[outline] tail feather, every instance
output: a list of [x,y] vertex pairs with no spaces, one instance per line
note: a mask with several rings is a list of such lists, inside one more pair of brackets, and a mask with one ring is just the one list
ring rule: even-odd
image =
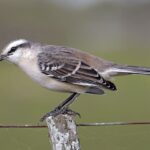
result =
[[134,66],[118,65],[116,65],[113,69],[113,71],[119,74],[119,73],[122,74],[137,74],[150,75],[150,68],[146,67]]

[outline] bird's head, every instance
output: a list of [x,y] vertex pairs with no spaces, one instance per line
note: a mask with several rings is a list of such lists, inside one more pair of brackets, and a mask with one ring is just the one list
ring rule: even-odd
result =
[[13,63],[17,63],[22,56],[24,51],[25,50],[30,47],[30,42],[28,40],[22,39],[18,39],[20,40],[16,40],[11,42],[3,49],[1,54],[0,55],[0,61],[5,60],[7,60]]

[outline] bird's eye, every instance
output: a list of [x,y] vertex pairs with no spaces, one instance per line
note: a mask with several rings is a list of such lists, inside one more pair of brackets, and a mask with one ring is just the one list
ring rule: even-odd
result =
[[10,51],[9,50],[8,54],[11,54],[16,51],[17,47],[12,47]]

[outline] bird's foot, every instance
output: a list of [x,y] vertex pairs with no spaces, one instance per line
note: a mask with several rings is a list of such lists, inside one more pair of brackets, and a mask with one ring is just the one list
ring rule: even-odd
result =
[[44,115],[40,120],[42,123],[47,117],[51,116],[55,117],[60,114],[76,115],[80,116],[80,114],[69,109],[68,108],[71,103],[73,103],[74,100],[78,98],[77,97],[81,94],[77,93],[74,93],[70,95],[66,100],[61,103],[52,111]]
[[80,113],[77,112],[67,108],[63,114],[71,115],[74,116],[78,116],[80,119],[81,117]]
[[56,108],[52,111],[45,114],[40,120],[42,123],[47,117],[51,116],[55,117],[61,114],[65,114],[72,115],[76,116],[76,115],[80,117],[82,116],[79,114],[79,113],[67,108],[64,108],[62,109],[58,107]]

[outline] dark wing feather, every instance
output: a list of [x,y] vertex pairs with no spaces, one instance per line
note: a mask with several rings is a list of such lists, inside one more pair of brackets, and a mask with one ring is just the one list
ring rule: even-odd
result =
[[41,72],[51,77],[61,81],[78,85],[87,86],[91,87],[92,86],[101,86],[108,89],[112,90],[116,90],[116,88],[114,84],[109,81],[105,80],[98,72],[87,64],[80,60],[71,56],[72,57],[68,57],[68,53],[66,56],[66,54],[61,55],[61,53],[57,53],[57,55],[52,53],[40,53],[38,56],[38,61]]

